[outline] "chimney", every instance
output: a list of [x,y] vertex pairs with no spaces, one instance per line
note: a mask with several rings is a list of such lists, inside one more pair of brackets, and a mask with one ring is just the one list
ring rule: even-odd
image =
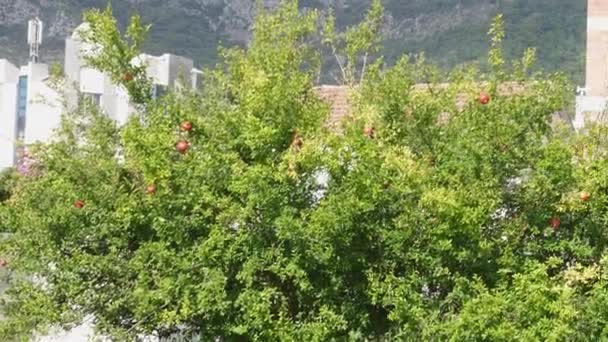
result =
[[608,0],[588,0],[587,23],[587,46],[586,69],[586,81],[587,95],[592,96],[608,96]]

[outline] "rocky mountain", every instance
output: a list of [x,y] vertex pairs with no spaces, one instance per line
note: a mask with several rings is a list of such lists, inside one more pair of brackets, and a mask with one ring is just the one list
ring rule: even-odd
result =
[[[402,54],[424,52],[432,60],[445,67],[467,62],[479,62],[483,65],[488,44],[486,33],[491,19],[496,14],[503,13],[508,24],[507,47],[510,54],[516,57],[525,47],[537,47],[541,67],[553,71],[563,71],[579,84],[583,80],[586,0],[386,0],[385,55],[390,62]],[[131,13],[139,12],[153,27],[146,50],[151,53],[171,52],[192,57],[201,66],[215,62],[217,47],[220,42],[225,46],[244,43],[249,39],[251,23],[254,16],[256,0],[114,0],[112,3],[116,17],[124,24]],[[16,62],[25,60],[27,53],[25,41],[27,19],[38,15],[45,23],[45,39],[42,49],[43,59],[50,61],[62,60],[63,40],[80,21],[82,10],[91,7],[104,8],[108,0],[0,0],[0,57],[6,57]],[[370,0],[301,0],[301,7],[335,10],[340,27],[348,26],[360,20],[369,4]],[[281,0],[265,0],[267,6],[275,6]]]

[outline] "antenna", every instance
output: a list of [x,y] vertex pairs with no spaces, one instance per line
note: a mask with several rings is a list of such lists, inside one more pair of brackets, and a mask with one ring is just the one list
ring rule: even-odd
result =
[[27,41],[30,48],[30,61],[37,63],[39,60],[39,48],[42,42],[43,22],[37,17],[28,21],[28,30]]

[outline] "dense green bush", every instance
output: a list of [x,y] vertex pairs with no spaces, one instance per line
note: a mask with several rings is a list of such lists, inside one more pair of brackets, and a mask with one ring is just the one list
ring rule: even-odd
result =
[[[16,281],[4,310],[9,319],[0,327],[3,338],[26,338],[33,330],[59,324],[65,327],[91,316],[101,333],[121,342],[152,334],[166,336],[177,331],[200,333],[206,340],[319,341],[330,340],[579,341],[607,339],[606,257],[608,205],[607,129],[598,126],[581,136],[552,123],[552,114],[566,107],[570,90],[561,76],[529,76],[530,52],[512,69],[505,64],[500,47],[503,32],[500,17],[494,22],[489,76],[468,69],[451,72],[449,86],[434,85],[435,71],[421,62],[404,59],[391,68],[384,68],[381,59],[368,64],[363,74],[359,57],[375,38],[380,2],[374,2],[369,18],[345,35],[334,35],[329,24],[324,35],[343,58],[352,92],[353,114],[338,131],[326,128],[329,108],[314,95],[320,57],[306,43],[315,40],[320,22],[316,12],[299,13],[296,1],[286,1],[276,13],[263,13],[257,19],[254,40],[247,50],[225,50],[224,63],[208,73],[203,94],[177,91],[157,101],[141,96],[143,114],[121,128],[89,106],[74,109],[59,131],[60,139],[36,152],[36,174],[19,179],[19,191],[1,208],[13,235],[3,246],[15,271],[37,277]],[[104,47],[121,46],[89,61],[125,84],[133,94],[144,94],[148,81],[124,60],[133,54],[130,43],[121,39],[109,12],[91,12],[85,17],[94,25],[88,38]],[[136,46],[145,30],[135,19],[131,31]],[[134,81],[120,76],[132,72]],[[414,87],[425,81],[429,89]]]
[[13,189],[15,185],[17,176],[15,169],[9,168],[4,170],[0,171],[0,202],[3,202],[9,199],[12,193],[13,193]]

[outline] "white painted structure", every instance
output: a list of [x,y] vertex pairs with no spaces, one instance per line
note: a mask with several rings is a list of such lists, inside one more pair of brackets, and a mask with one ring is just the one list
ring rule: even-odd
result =
[[587,30],[586,75],[586,86],[582,89],[578,88],[576,100],[576,114],[574,122],[575,129],[579,129],[584,127],[586,122],[592,122],[604,120],[608,102],[608,0],[588,0]]
[[20,146],[40,142],[45,142],[50,140],[54,128],[59,125],[62,109],[60,95],[47,84],[49,73],[48,66],[44,64],[31,62],[19,69],[6,60],[0,60],[0,169],[14,165]]
[[[87,94],[97,103],[108,116],[121,124],[125,123],[128,118],[135,110],[129,100],[127,92],[123,87],[113,84],[109,76],[85,65],[85,60],[81,57],[95,52],[95,48],[81,41],[81,33],[87,30],[88,26],[85,22],[75,29],[72,35],[66,39],[65,64],[65,74],[68,80],[78,85],[78,89],[82,94]],[[154,86],[154,96],[160,96],[169,88],[182,86],[180,80],[182,78],[186,80],[191,79],[194,84],[193,73],[193,61],[187,58],[170,54],[164,54],[160,56],[154,56],[143,54],[131,62],[139,64],[146,63],[148,76],[152,79]],[[186,82],[183,86],[190,87],[190,82]]]
[[0,59],[0,169],[14,165],[15,153],[16,131],[16,119],[17,81],[19,74],[19,69],[4,59]]
[[[76,94],[65,89],[60,93],[49,86],[49,65],[39,63],[39,46],[42,41],[42,22],[35,19],[28,22],[28,43],[30,47],[30,62],[25,66],[19,68],[4,59],[0,59],[0,170],[16,165],[20,147],[37,142],[49,142],[60,122],[65,102],[70,106],[75,104]],[[127,91],[121,86],[113,84],[109,76],[86,65],[82,57],[89,53],[94,53],[95,48],[82,42],[80,33],[89,27],[82,23],[66,41],[64,72],[69,85],[74,85],[74,89],[88,96],[99,105],[105,114],[123,125],[136,110],[130,102]],[[146,63],[148,76],[154,81],[153,96],[161,96],[168,88],[179,87],[200,87],[200,71],[194,68],[192,60],[184,57],[168,54],[157,56],[142,54],[132,63]]]
[[590,96],[582,94],[576,96],[576,115],[572,125],[577,129],[584,128],[585,124],[589,122],[596,122],[602,120],[607,107],[607,102],[608,98],[604,96]]
[[45,142],[50,141],[54,130],[60,123],[63,106],[61,96],[56,90],[52,89],[47,82],[49,78],[49,70],[47,64],[30,63],[26,66],[22,67],[20,77],[27,76],[27,104],[23,136],[17,136],[18,139],[22,139],[23,143],[27,145],[39,142]]

